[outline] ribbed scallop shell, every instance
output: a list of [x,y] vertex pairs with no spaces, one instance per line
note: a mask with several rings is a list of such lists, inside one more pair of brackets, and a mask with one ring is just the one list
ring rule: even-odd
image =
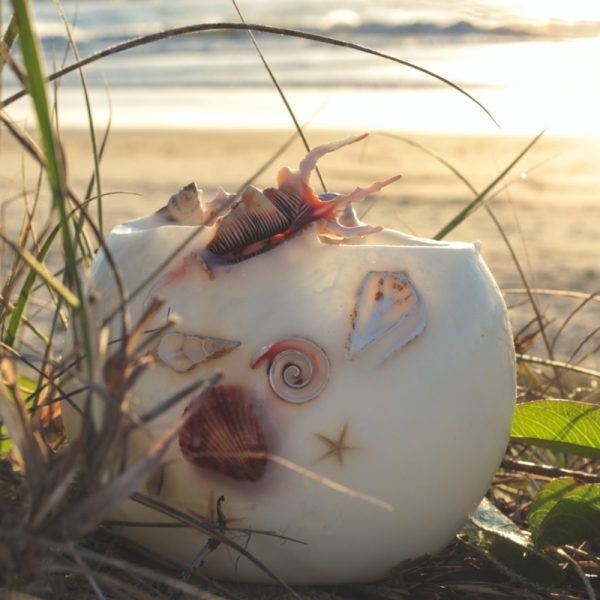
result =
[[250,391],[242,386],[220,385],[213,389],[196,412],[192,415],[179,435],[179,445],[184,457],[195,465],[212,470],[236,480],[258,482],[263,476],[267,466],[268,443],[254,409],[254,400]]

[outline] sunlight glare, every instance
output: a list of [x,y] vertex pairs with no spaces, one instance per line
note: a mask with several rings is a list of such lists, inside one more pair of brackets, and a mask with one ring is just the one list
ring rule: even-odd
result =
[[586,22],[600,21],[600,3],[588,0],[572,0],[568,1],[560,0],[528,0],[524,2],[521,0],[516,1],[512,0],[515,10],[525,18],[541,21],[552,22],[550,21],[560,20],[568,22]]

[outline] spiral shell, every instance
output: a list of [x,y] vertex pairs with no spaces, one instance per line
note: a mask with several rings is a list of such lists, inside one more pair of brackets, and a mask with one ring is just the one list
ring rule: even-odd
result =
[[[255,482],[262,478],[267,467],[268,442],[254,409],[255,401],[249,389],[234,385],[221,385],[214,388],[196,411],[190,418],[179,434],[179,445],[184,458],[199,467],[209,469],[236,480]],[[184,415],[190,410],[189,405],[185,410]]]
[[330,365],[326,354],[323,349],[310,340],[295,337],[282,340],[264,347],[259,350],[251,360],[250,367],[254,368],[264,359],[269,359],[268,374],[269,382],[272,389],[279,397],[289,402],[300,404],[314,399],[323,391],[329,379]]

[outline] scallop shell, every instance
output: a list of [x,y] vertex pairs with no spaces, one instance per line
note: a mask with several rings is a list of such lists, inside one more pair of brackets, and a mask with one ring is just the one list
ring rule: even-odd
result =
[[206,361],[219,358],[230,352],[240,345],[240,342],[218,338],[185,334],[177,332],[169,332],[162,336],[156,353],[163,363],[178,372],[187,372]]
[[303,338],[294,337],[285,339],[261,348],[253,357],[250,364],[251,368],[255,368],[262,360],[269,359],[268,374],[269,382],[272,389],[280,398],[292,403],[304,403],[314,399],[323,391],[329,379],[330,365],[326,354],[323,349],[313,342]]
[[[195,413],[191,416],[179,435],[179,445],[184,458],[199,467],[211,470],[236,480],[255,482],[263,478],[267,465],[268,442],[254,410],[255,400],[249,390],[241,386],[221,385],[214,388]],[[188,405],[184,414],[190,410]]]
[[423,332],[427,322],[425,305],[415,285],[405,272],[378,271],[369,271],[362,280],[354,310],[352,328],[347,344],[348,358],[352,359],[373,344],[381,344],[384,348],[378,359],[380,363]]

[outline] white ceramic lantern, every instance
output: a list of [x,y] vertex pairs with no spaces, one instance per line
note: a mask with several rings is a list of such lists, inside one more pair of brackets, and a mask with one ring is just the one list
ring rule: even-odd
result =
[[[369,581],[384,577],[400,561],[440,550],[450,541],[482,498],[502,457],[507,442],[515,392],[514,356],[511,332],[503,299],[476,246],[465,243],[436,242],[357,222],[350,204],[397,178],[346,194],[317,197],[307,183],[311,171],[322,154],[362,138],[358,136],[315,149],[300,163],[299,171],[281,170],[276,188],[248,189],[238,198],[221,191],[212,202],[203,205],[193,184],[181,189],[159,213],[115,227],[107,240],[129,290],[134,290],[195,231],[197,235],[129,305],[134,322],[154,295],[165,299],[164,308],[151,329],[177,314],[180,320],[149,349],[157,361],[135,385],[131,410],[143,413],[200,377],[220,371],[224,377],[192,413],[158,471],[142,489],[215,524],[218,498],[227,524],[224,533],[291,585]],[[204,547],[206,537],[191,529],[131,527],[121,532],[184,565]],[[266,581],[268,577],[245,557],[223,544],[204,558],[204,574],[243,581]],[[118,304],[111,271],[101,252],[93,264],[92,283],[107,314]],[[188,410],[183,402],[147,426],[147,444]],[[129,501],[119,508],[117,518],[158,522],[167,518]],[[78,425],[68,422],[72,434]]]

